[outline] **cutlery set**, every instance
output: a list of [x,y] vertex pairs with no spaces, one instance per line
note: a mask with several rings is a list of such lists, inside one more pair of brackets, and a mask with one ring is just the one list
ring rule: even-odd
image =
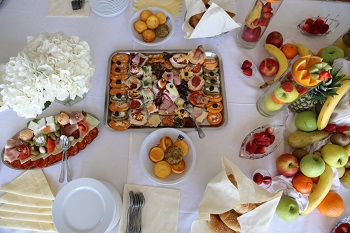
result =
[[67,180],[68,182],[72,180],[72,176],[70,168],[68,161],[67,150],[69,149],[70,145],[70,143],[68,137],[65,135],[61,135],[60,138],[60,143],[62,147],[63,152],[62,157],[61,171],[59,181],[61,183],[63,183],[65,179],[65,170],[67,170]]
[[142,213],[142,209],[145,204],[145,199],[143,193],[141,192],[133,193],[135,192],[131,191],[129,193],[130,199],[130,203],[128,211],[127,222],[126,233],[141,233],[141,225]]

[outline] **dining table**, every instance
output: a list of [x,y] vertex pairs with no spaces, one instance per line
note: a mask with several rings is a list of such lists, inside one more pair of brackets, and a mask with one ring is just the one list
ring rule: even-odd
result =
[[[133,40],[129,33],[129,21],[134,12],[133,5],[135,1],[130,1],[127,7],[121,14],[110,17],[99,16],[92,11],[86,16],[81,17],[69,16],[52,16],[48,15],[50,1],[20,0],[4,0],[0,5],[0,63],[6,64],[11,57],[16,57],[26,44],[28,36],[34,36],[44,32],[52,33],[62,32],[70,36],[78,36],[89,44],[91,51],[91,60],[96,69],[91,79],[91,88],[84,99],[71,106],[63,105],[55,101],[37,117],[53,116],[61,111],[85,111],[93,114],[101,121],[98,137],[84,150],[70,159],[73,179],[88,177],[109,182],[123,195],[124,184],[134,184],[180,190],[180,200],[177,225],[177,233],[190,233],[192,222],[198,219],[198,209],[208,182],[222,170],[222,158],[224,157],[236,164],[247,177],[251,177],[255,169],[265,169],[273,176],[279,175],[276,166],[276,159],[280,154],[292,152],[285,138],[275,152],[263,158],[254,160],[239,157],[241,144],[246,135],[255,128],[267,124],[286,124],[289,113],[287,109],[270,118],[260,115],[256,108],[256,102],[266,89],[260,87],[264,82],[264,78],[259,71],[259,65],[262,60],[271,56],[263,47],[267,35],[273,31],[279,31],[286,41],[307,45],[315,55],[320,49],[331,45],[339,36],[349,29],[350,21],[350,3],[341,1],[305,0],[284,0],[262,37],[254,49],[243,49],[236,44],[236,35],[240,29],[235,29],[219,36],[211,38],[184,39],[186,34],[182,29],[186,12],[186,4],[182,1],[182,12],[174,18],[175,30],[171,38],[163,44],[154,47],[142,45]],[[150,132],[142,130],[136,131],[115,131],[104,125],[106,89],[109,72],[108,67],[110,55],[116,51],[145,50],[150,51],[191,50],[200,45],[207,51],[215,51],[222,59],[225,88],[227,119],[226,126],[216,129],[204,129],[205,137],[201,139],[195,129],[185,132],[194,143],[197,156],[195,167],[189,176],[178,184],[169,185],[156,183],[144,174],[139,158],[140,146]],[[338,221],[350,214],[350,189],[340,185],[339,192],[345,202],[345,210],[342,215],[336,218],[327,217],[315,210],[305,216],[300,216],[294,221],[288,223],[275,214],[270,223],[268,233],[328,233]],[[317,16],[336,18],[341,23],[332,33],[323,36],[311,37],[303,35],[296,26],[304,19]],[[0,148],[4,147],[7,140],[23,128],[29,120],[18,116],[12,108],[0,113]],[[55,195],[68,183],[59,183],[59,176],[61,167],[59,163],[42,169]],[[15,170],[0,162],[0,186],[6,185],[25,171]],[[253,2],[252,0],[235,0],[236,14],[233,19],[238,23],[242,24]],[[242,75],[241,65],[244,60],[251,60],[256,69],[251,77]],[[30,231],[6,228],[0,228],[1,233],[29,233]],[[118,225],[111,232],[118,232]]]

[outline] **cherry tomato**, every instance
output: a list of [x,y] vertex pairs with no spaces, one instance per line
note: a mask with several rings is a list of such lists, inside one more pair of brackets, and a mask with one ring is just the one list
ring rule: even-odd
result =
[[47,143],[46,148],[47,146],[47,152],[50,153],[53,151],[54,151],[55,147],[55,141],[50,137],[47,138]]
[[81,122],[78,122],[80,135],[83,135],[87,133],[89,129],[88,125],[84,122],[83,121],[79,121]]
[[20,153],[18,158],[21,160],[28,158],[31,154],[31,150],[29,146],[22,144],[24,145],[21,145],[17,147],[17,151],[21,152]]

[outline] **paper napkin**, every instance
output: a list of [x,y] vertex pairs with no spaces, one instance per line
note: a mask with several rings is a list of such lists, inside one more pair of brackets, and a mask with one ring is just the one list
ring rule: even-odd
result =
[[71,0],[49,0],[48,16],[53,17],[67,16],[70,17],[88,17],[90,13],[90,5],[88,0],[85,0],[84,5],[83,3],[83,8],[78,10],[74,10],[72,9]]
[[[199,205],[199,219],[193,222],[191,230],[192,233],[205,233],[210,231],[207,223],[210,217],[210,214],[220,214],[228,211],[238,204],[251,203],[263,203],[253,210],[246,213],[237,218],[240,224],[243,233],[260,233],[267,232],[269,225],[281,196],[283,192],[271,193],[259,186],[250,179],[233,163],[223,157],[222,160],[222,171],[217,175],[211,179],[207,186],[202,199]],[[228,178],[228,174],[233,174],[237,183],[238,188],[232,184]]]
[[159,232],[176,233],[177,231],[178,214],[179,208],[180,190],[155,187],[129,184],[124,184],[123,201],[123,208],[121,217],[119,225],[119,233],[125,233],[126,229],[127,221],[127,214],[130,202],[129,197],[129,191],[138,192],[142,192],[145,198],[145,204],[142,210],[142,233],[152,233]]
[[[185,21],[182,27],[183,31],[186,33],[185,39],[202,38],[213,37],[232,30],[236,28],[241,27],[224,11],[228,11],[234,13],[237,11],[234,8],[234,1],[230,0],[213,0],[209,1],[210,6],[207,10],[202,0],[186,0],[186,6],[187,12],[185,16]],[[195,29],[189,23],[190,17],[196,15],[205,12]]]

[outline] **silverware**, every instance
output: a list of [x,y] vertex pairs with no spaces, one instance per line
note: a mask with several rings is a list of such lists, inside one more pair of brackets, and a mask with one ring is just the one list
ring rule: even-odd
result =
[[145,200],[144,196],[142,192],[134,193],[133,191],[129,191],[130,203],[128,211],[127,222],[126,233],[141,233],[142,212],[142,209],[145,204]]
[[201,139],[205,137],[205,134],[199,125],[196,121],[196,120],[193,114],[193,108],[192,104],[189,104],[189,102],[186,106],[186,110],[190,115],[191,118],[195,125],[198,132],[198,134]]
[[72,180],[72,176],[68,160],[67,152],[68,148],[69,150],[70,144],[68,137],[65,135],[61,135],[60,138],[60,143],[62,147],[63,152],[62,156],[61,167],[61,171],[59,181],[61,183],[63,183],[65,179],[65,170],[67,170],[67,180],[68,182]]

